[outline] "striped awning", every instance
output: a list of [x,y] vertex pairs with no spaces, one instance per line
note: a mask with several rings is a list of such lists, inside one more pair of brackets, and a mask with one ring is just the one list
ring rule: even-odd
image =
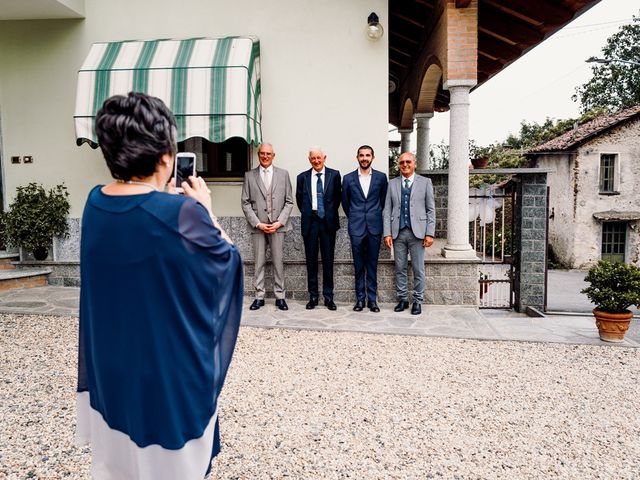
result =
[[261,140],[261,128],[259,40],[248,37],[228,37],[213,39],[205,38],[178,40],[128,41],[93,44],[79,72],[74,119],[78,146],[87,141],[95,148],[98,144],[95,132],[95,115],[107,98],[116,94],[126,95],[130,91],[143,92],[162,99],[175,115],[178,126],[178,142],[193,137],[201,137],[217,144],[233,137],[242,137],[249,143],[259,144]]

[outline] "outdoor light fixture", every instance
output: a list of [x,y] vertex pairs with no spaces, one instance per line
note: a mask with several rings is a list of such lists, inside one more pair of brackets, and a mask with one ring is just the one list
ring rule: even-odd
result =
[[366,34],[368,39],[374,41],[380,39],[383,35],[384,31],[382,26],[379,22],[379,18],[375,12],[372,12],[368,17],[367,22],[368,24],[366,30]]
[[617,58],[603,59],[591,56],[584,62],[591,63],[607,64],[614,63],[621,63],[628,64],[636,66],[640,66],[640,62],[637,62],[620,59]]

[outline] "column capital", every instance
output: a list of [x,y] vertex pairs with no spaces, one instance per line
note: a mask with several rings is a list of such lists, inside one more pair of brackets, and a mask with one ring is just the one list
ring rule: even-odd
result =
[[411,128],[398,128],[398,132],[401,134],[409,134],[413,132],[413,127],[409,127]]
[[447,90],[451,90],[452,88],[461,87],[465,87],[470,89],[476,85],[478,81],[471,79],[456,79],[454,80],[448,80],[443,83],[443,88]]
[[434,113],[432,112],[427,112],[423,113],[416,113],[415,112],[414,117],[416,120],[423,119],[429,119],[434,117]]

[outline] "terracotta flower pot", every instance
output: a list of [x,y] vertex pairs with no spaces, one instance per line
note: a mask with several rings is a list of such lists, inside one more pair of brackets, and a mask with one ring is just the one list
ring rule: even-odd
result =
[[482,169],[487,167],[489,161],[489,157],[479,157],[471,159],[472,166],[476,169]]
[[633,313],[628,310],[622,313],[610,313],[599,310],[596,307],[593,311],[593,313],[596,318],[596,322],[601,340],[609,342],[621,342],[624,340],[624,336],[629,327]]

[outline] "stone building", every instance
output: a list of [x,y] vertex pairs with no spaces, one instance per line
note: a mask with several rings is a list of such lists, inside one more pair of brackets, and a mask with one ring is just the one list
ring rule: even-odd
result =
[[584,269],[601,259],[625,262],[640,265],[640,106],[617,113],[599,117],[530,150],[526,155],[538,166],[556,171],[548,175],[550,191],[549,207],[549,243],[556,260],[564,267]]

